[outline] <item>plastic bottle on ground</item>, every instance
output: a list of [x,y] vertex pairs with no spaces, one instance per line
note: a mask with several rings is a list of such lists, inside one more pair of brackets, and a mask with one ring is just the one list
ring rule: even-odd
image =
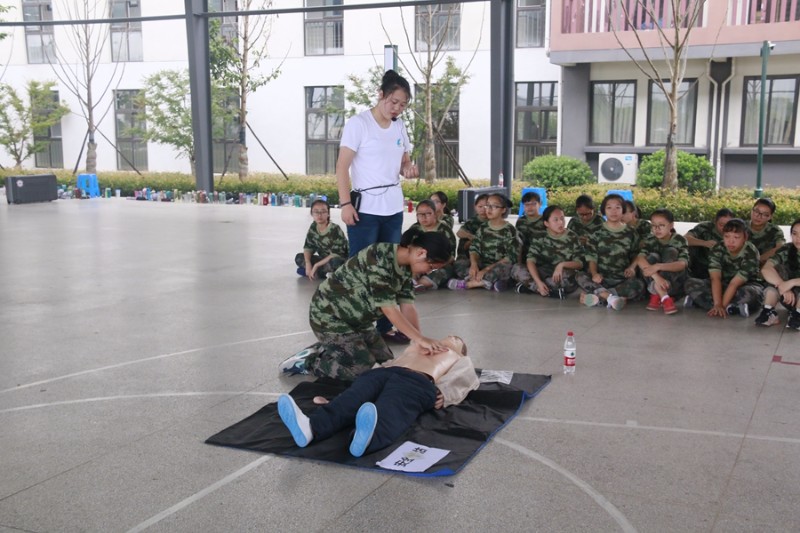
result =
[[564,374],[574,374],[575,370],[576,346],[576,342],[573,331],[568,331],[564,344],[564,355],[563,370]]

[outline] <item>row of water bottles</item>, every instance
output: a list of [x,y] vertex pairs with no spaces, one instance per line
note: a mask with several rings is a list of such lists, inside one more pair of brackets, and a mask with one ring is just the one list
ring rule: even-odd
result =
[[198,191],[180,192],[176,189],[172,191],[155,190],[148,188],[134,191],[134,199],[139,200],[163,202],[179,202],[188,203],[215,204],[219,203],[224,204],[280,206],[309,207],[315,200],[319,199],[327,201],[327,196],[313,193],[307,196],[282,192],[276,193],[227,193],[223,191],[215,191],[211,193],[202,190]]

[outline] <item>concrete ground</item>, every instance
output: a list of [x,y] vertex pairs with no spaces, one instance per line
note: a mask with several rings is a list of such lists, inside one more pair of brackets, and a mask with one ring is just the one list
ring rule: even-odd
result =
[[[574,294],[566,302],[512,293],[437,291],[417,298],[424,332],[434,337],[457,333],[466,339],[477,367],[553,374],[553,382],[459,474],[451,478],[421,479],[288,459],[205,445],[204,440],[291,389],[300,379],[278,377],[276,364],[312,341],[306,307],[316,285],[295,275],[292,256],[300,250],[310,217],[306,209],[245,206],[166,204],[100,199],[11,206],[0,200],[0,532],[144,531],[643,531],[800,531],[800,433],[800,334],[780,326],[758,330],[749,318],[710,319],[697,309],[667,317],[634,304],[620,312],[580,307]],[[561,375],[562,344],[567,330],[574,330],[578,343],[576,376]]]

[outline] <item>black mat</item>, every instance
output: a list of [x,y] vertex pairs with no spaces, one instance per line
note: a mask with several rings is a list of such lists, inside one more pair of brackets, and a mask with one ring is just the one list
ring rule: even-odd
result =
[[[293,457],[317,460],[392,473],[396,472],[380,468],[374,463],[386,457],[406,440],[432,447],[450,450],[449,454],[425,472],[407,475],[428,476],[445,476],[455,474],[506,424],[517,414],[524,402],[539,393],[550,381],[550,376],[514,373],[510,384],[483,383],[460,404],[439,410],[431,410],[420,416],[415,424],[394,444],[382,450],[357,458],[349,455],[350,431],[345,429],[327,440],[312,442],[307,448],[298,448],[278,416],[276,403],[268,404],[255,413],[207,439],[206,443]],[[308,414],[316,407],[312,402],[313,396],[324,396],[330,400],[347,387],[346,383],[328,379],[321,379],[314,382],[301,382],[290,393],[303,411]]]

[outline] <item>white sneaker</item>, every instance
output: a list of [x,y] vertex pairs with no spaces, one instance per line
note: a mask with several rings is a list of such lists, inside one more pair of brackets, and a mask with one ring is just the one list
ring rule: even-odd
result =
[[310,373],[306,366],[306,360],[310,355],[319,353],[320,349],[319,344],[314,344],[287,358],[279,364],[279,374],[298,375],[307,375]]

